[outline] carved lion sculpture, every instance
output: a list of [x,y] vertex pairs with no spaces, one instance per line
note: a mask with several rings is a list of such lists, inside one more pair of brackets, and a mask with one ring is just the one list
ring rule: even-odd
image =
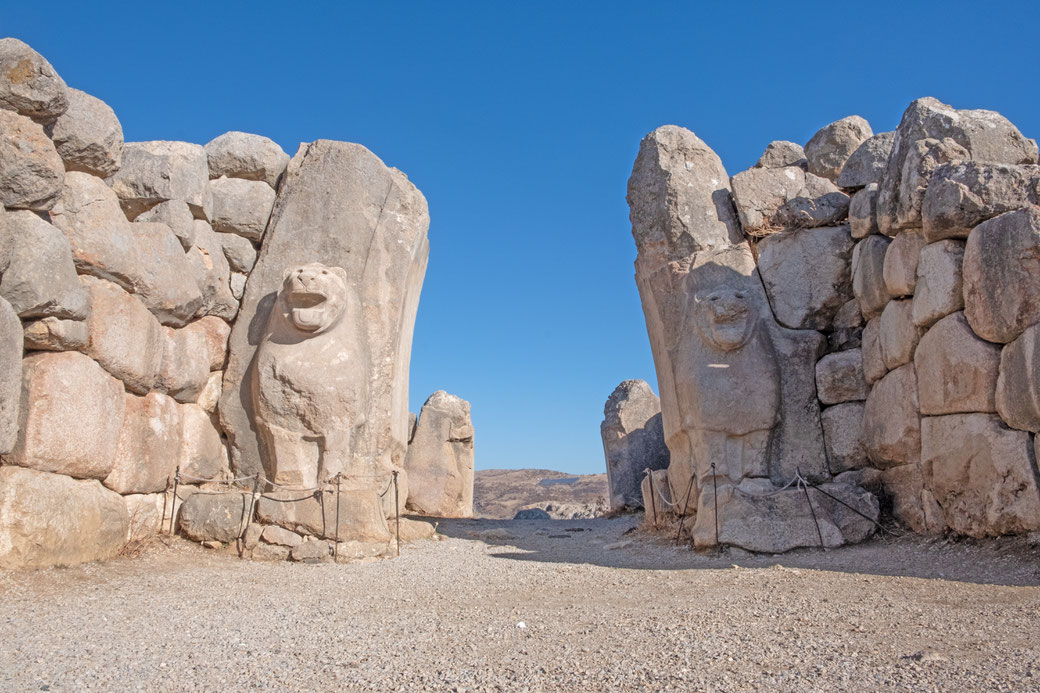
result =
[[280,484],[309,489],[342,473],[361,472],[352,468],[355,458],[355,439],[364,422],[364,410],[368,400],[367,375],[367,355],[363,346],[360,303],[344,269],[313,263],[287,269],[262,341],[258,349],[253,388],[256,422],[268,478]]

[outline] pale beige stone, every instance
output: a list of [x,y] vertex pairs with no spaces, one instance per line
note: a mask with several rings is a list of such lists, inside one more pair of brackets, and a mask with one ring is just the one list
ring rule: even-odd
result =
[[868,122],[858,115],[852,115],[841,119],[828,125],[816,132],[805,146],[805,152],[808,163],[808,170],[814,174],[836,182],[846,163],[855,151],[874,134]]
[[912,364],[907,364],[888,373],[875,384],[867,398],[864,413],[864,438],[869,457],[875,466],[882,469],[919,462],[921,441],[920,432],[920,417],[917,390],[917,378]]
[[788,141],[774,141],[769,144],[755,166],[759,168],[782,168],[790,166],[797,166],[805,170],[807,166],[804,149],[801,145]]
[[178,525],[183,535],[190,539],[198,542],[213,541],[228,543],[236,541],[244,529],[248,511],[252,504],[252,494],[231,490],[219,492],[196,492],[189,496],[180,507],[178,514]]
[[881,474],[883,490],[892,503],[892,513],[895,518],[919,534],[934,535],[943,532],[947,526],[942,511],[931,492],[925,487],[921,465],[917,462],[886,469]]
[[912,301],[908,299],[890,301],[886,306],[880,318],[879,331],[879,338],[882,356],[886,369],[892,370],[912,361],[919,340],[924,331],[912,322]]
[[861,311],[865,319],[869,320],[880,315],[890,297],[884,279],[884,260],[890,240],[878,235],[869,235],[855,246],[852,257],[852,286],[854,294],[859,302]]
[[21,324],[16,313],[7,301],[0,297],[0,454],[5,454],[11,451],[16,443],[19,430],[20,395],[22,379],[23,337]]
[[199,395],[196,404],[205,411],[212,414],[216,412],[222,390],[223,373],[220,371],[215,371],[210,373],[205,386]]
[[248,238],[232,233],[222,233],[218,235],[222,249],[231,269],[232,273],[248,274],[256,263],[257,251],[253,244]]
[[897,298],[914,295],[917,280],[920,251],[925,244],[924,235],[917,229],[908,229],[899,233],[889,245],[886,252],[883,268],[883,277],[890,296]]
[[999,373],[997,380],[995,402],[996,410],[1007,424],[1013,428],[1034,432],[1040,432],[1040,360],[1037,347],[1040,346],[1040,325],[1035,325],[1028,328],[1015,340],[1004,347],[1000,352]]
[[926,327],[933,324],[936,320],[964,308],[962,270],[965,243],[951,239],[925,245],[921,250],[918,265],[918,277],[913,299],[912,319],[915,325]]
[[152,392],[141,398],[127,392],[124,418],[113,469],[103,481],[105,486],[122,495],[156,493],[164,490],[176,466],[179,452],[182,446],[180,412],[175,400],[158,392]]
[[179,402],[195,402],[209,380],[211,371],[222,368],[225,360],[227,339],[230,332],[230,326],[218,317],[206,316],[179,329],[163,328],[164,340],[161,366],[156,384],[156,388],[171,395]]
[[67,89],[69,108],[53,124],[50,135],[67,170],[81,171],[104,178],[119,170],[124,139],[121,125],[113,110],[101,100],[77,89]]
[[128,527],[127,540],[131,542],[144,540],[151,536],[159,534],[163,531],[163,521],[170,518],[163,513],[164,503],[164,495],[159,493],[151,494],[133,494],[122,496],[127,508],[128,518]]
[[164,325],[179,326],[186,324],[200,309],[203,304],[203,297],[199,287],[193,280],[190,264],[184,253],[180,242],[167,225],[159,222],[134,222],[131,226],[136,242],[137,271],[131,278],[131,287],[134,293]]
[[[604,404],[604,419],[600,427],[606,465],[610,508],[615,509],[642,507],[641,483],[646,469],[666,469],[670,460],[668,449],[664,440],[660,401],[647,382],[640,380],[625,380],[616,387]],[[412,493],[421,481],[413,478]]]
[[257,502],[257,516],[261,522],[278,525],[301,534],[337,539],[337,528],[339,541],[353,541],[385,544],[392,538],[379,499],[363,485],[344,483],[339,488],[332,486],[324,492],[324,501],[320,502],[312,496],[292,503],[280,502],[276,499],[299,499],[303,494],[297,491],[269,491]]
[[9,265],[0,277],[0,296],[6,299],[22,318],[51,317],[83,320],[89,311],[89,297],[78,281],[69,243],[61,231],[30,211],[13,211],[7,213],[0,228],[0,243],[8,259]]
[[995,412],[995,397],[1001,353],[999,347],[978,338],[971,330],[963,314],[958,311],[940,320],[922,337],[915,354],[914,363],[918,377],[920,410],[924,416],[974,412]]
[[821,418],[827,450],[828,466],[832,474],[836,474],[865,467],[869,464],[864,438],[863,428],[864,406],[862,402],[852,401],[825,408],[821,414]]
[[784,168],[753,168],[735,175],[731,181],[734,201],[744,232],[753,236],[766,236],[775,232],[792,229],[835,225],[848,215],[849,197],[828,180],[805,172],[800,167],[791,166]]
[[967,238],[974,227],[989,218],[1027,206],[1040,203],[1040,165],[1013,165],[972,161],[959,161],[940,166],[934,172],[924,199],[922,212],[925,238],[930,242],[946,238]]
[[22,41],[14,38],[2,38],[0,42],[0,108],[14,111],[41,122],[52,121],[68,109],[68,90],[65,83],[46,59]]
[[0,203],[10,209],[25,209],[37,211],[45,211],[51,209],[61,196],[64,173],[64,165],[53,144],[40,125],[25,117],[11,111],[0,109]]
[[863,330],[861,350],[863,361],[863,372],[866,383],[872,385],[887,373],[882,352],[880,331],[881,327],[880,317],[876,317],[866,323]]
[[272,187],[263,182],[246,180],[235,178],[220,178],[209,182],[213,203],[210,219],[215,232],[236,234],[255,241],[260,241],[263,235],[274,204],[276,194]]
[[182,475],[193,477],[192,483],[196,483],[200,480],[219,480],[229,471],[227,453],[214,417],[195,404],[185,404],[179,406],[180,433],[181,447],[174,455],[175,464],[180,468]]
[[260,181],[264,181],[276,190],[289,162],[290,158],[279,145],[269,138],[258,135],[235,131],[231,131],[219,136],[205,145],[211,179],[223,176]]
[[218,236],[205,221],[195,220],[195,241],[193,247],[186,253],[191,273],[202,295],[202,305],[197,314],[201,316],[212,315],[228,321],[234,320],[238,312],[239,302],[232,293],[230,286],[230,269]]
[[864,378],[862,353],[859,348],[825,355],[816,365],[816,381],[818,397],[822,403],[830,405],[852,401],[861,401],[866,399],[869,389]]
[[840,174],[835,182],[840,188],[859,188],[870,185],[876,185],[881,179],[884,174],[894,141],[895,132],[886,132],[873,135],[859,145],[842,167]]
[[872,183],[851,196],[849,210],[849,221],[851,236],[855,239],[861,239],[873,234],[879,233],[876,216],[876,206],[878,194],[878,183]]
[[187,203],[194,216],[199,219],[209,218],[212,205],[212,198],[208,183],[209,175],[206,152],[200,145],[173,141],[149,141],[145,142],[128,142],[124,144],[121,168],[107,181],[118,196],[127,218],[132,219],[162,202],[170,200],[181,200]]
[[427,399],[419,415],[415,434],[409,446],[405,464],[410,483],[405,507],[424,515],[448,517],[473,517],[474,431],[471,420],[469,402],[443,391],[437,391]]
[[89,340],[86,352],[110,373],[120,379],[132,393],[145,394],[155,386],[163,356],[164,340],[161,325],[142,303],[113,283],[85,275],[81,279],[89,290],[92,309],[88,321]]
[[190,209],[186,203],[180,200],[170,200],[159,204],[136,217],[135,222],[157,222],[165,224],[178,240],[182,247],[186,251],[190,250],[194,243],[196,228],[195,221]]
[[275,544],[285,546],[292,548],[303,543],[303,537],[296,533],[285,529],[276,525],[269,525],[263,528],[261,535],[261,539],[270,544]]
[[24,325],[24,349],[29,350],[58,351],[85,350],[89,339],[89,333],[86,321],[64,320],[52,317],[48,317],[28,323]]

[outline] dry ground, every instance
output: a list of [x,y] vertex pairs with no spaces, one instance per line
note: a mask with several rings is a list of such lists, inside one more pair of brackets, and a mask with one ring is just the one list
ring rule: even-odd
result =
[[399,559],[347,565],[252,563],[178,542],[138,557],[60,569],[0,575],[0,690],[304,690],[713,691],[1040,690],[1040,555],[1025,540],[947,543],[908,538],[871,543],[832,552],[803,551],[776,557],[700,555],[633,532],[635,517],[567,521],[449,521],[439,527],[446,539],[408,544]]

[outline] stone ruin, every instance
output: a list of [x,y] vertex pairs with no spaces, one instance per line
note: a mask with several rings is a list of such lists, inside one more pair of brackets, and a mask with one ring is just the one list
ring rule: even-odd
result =
[[670,459],[664,436],[660,400],[644,380],[625,380],[617,386],[604,405],[604,420],[601,425],[601,435],[606,463],[610,510],[615,511],[640,509],[644,507],[641,486],[645,470],[662,470],[668,467]]
[[471,419],[470,403],[440,389],[430,396],[424,404],[413,428],[405,461],[409,484],[406,509],[424,516],[467,518],[473,517],[474,464],[474,431]]
[[927,534],[948,530],[977,538],[1040,529],[1035,433],[1040,431],[1039,373],[1032,358],[1040,337],[1040,176],[1037,146],[997,112],[954,109],[930,97],[911,103],[895,131],[875,135],[864,118],[850,116],[824,127],[803,148],[791,142],[772,142],[755,167],[730,178],[717,155],[692,132],[676,126],[662,126],[643,139],[627,188],[632,231],[637,247],[636,276],[660,387],[664,435],[672,457],[667,470],[650,474],[643,482],[644,503],[683,517],[696,546],[730,545],[771,552],[860,541],[875,532],[881,502],[910,529]]

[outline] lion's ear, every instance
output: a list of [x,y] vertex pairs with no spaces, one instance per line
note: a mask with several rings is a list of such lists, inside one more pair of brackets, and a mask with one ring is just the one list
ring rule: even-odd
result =
[[329,269],[333,272],[346,284],[347,282],[347,273],[345,269],[341,267],[330,267]]
[[282,281],[285,282],[296,269],[295,267],[287,267],[283,273]]

